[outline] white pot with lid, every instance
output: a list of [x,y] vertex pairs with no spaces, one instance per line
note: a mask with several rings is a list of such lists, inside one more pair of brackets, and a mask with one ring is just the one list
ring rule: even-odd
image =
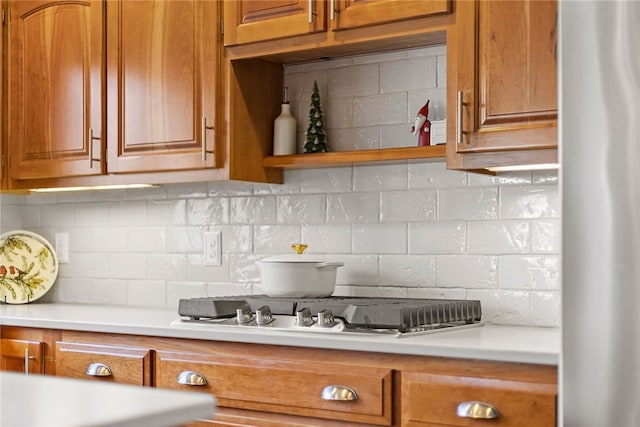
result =
[[313,298],[327,297],[333,294],[336,282],[337,268],[344,265],[344,262],[326,260],[316,256],[302,254],[307,245],[295,244],[291,246],[299,253],[295,254],[269,257],[259,261],[262,282],[261,287],[266,295],[272,297]]

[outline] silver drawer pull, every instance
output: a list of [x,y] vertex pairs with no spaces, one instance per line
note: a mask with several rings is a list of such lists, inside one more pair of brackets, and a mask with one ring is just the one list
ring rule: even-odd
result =
[[477,401],[461,402],[457,408],[457,415],[460,417],[478,419],[495,419],[499,417],[499,413],[497,409],[493,405],[486,403]]
[[207,384],[207,380],[205,376],[197,372],[193,371],[184,371],[179,374],[177,381],[179,384],[193,386],[203,386]]
[[338,401],[354,401],[358,399],[357,393],[352,389],[348,387],[336,385],[331,385],[325,387],[322,392],[321,396],[323,400]]
[[111,369],[108,365],[101,363],[93,363],[89,365],[85,373],[90,376],[101,377],[109,377],[113,375]]

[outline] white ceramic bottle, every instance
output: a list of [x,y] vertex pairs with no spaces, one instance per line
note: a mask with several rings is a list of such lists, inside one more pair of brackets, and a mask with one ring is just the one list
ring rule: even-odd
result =
[[274,120],[273,153],[275,155],[287,155],[296,154],[296,119],[291,115],[290,106],[288,99],[288,88],[284,86],[281,114]]

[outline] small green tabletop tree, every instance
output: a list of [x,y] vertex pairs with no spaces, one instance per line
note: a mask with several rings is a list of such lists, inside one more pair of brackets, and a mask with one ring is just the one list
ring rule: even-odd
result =
[[309,125],[306,132],[306,141],[304,147],[304,153],[325,152],[329,151],[326,141],[324,130],[323,115],[321,107],[320,95],[318,90],[317,81],[314,81],[313,89],[311,97],[311,107],[309,113]]

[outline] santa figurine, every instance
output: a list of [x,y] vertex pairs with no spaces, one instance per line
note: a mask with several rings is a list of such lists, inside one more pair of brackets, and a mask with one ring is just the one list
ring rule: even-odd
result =
[[426,104],[420,109],[416,115],[414,125],[411,129],[412,135],[418,135],[418,146],[430,146],[430,131],[431,123],[428,119],[428,112],[429,100],[427,100]]

